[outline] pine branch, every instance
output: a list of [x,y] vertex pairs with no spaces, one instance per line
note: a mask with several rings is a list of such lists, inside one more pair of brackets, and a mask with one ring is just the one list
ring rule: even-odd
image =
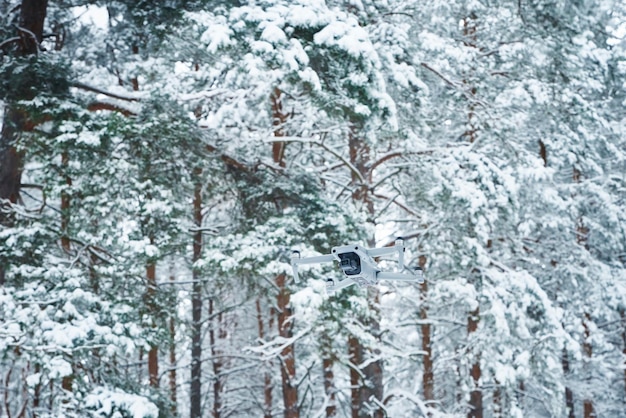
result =
[[71,83],[71,86],[84,90],[104,95],[117,99],[126,101],[137,102],[141,100],[139,97],[122,95],[106,91],[94,86],[89,85],[84,83],[75,81]]
[[361,172],[348,160],[344,157],[338,152],[333,149],[322,142],[317,140],[304,138],[294,137],[277,137],[264,141],[272,143],[277,142],[282,142],[286,143],[295,142],[306,143],[319,146],[340,160],[359,180],[363,184],[367,184],[367,183]]

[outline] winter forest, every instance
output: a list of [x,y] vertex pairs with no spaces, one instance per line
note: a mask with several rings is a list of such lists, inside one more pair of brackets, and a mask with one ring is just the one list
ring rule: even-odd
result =
[[[466,417],[626,417],[626,2],[613,0],[0,0],[0,417],[223,418],[260,417],[439,418]],[[356,243],[372,248],[392,245],[398,236],[404,237],[406,264],[423,267],[424,284],[383,281],[372,287],[353,286],[327,295],[326,278],[342,276],[336,263],[301,266],[299,283],[294,282],[289,258],[295,248],[304,256],[327,254],[333,246]],[[394,257],[381,257],[379,266],[391,272],[398,267]]]

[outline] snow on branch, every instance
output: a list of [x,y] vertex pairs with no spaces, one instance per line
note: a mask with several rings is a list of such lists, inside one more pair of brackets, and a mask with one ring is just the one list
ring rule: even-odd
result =
[[127,95],[123,95],[103,90],[97,87],[93,86],[80,82],[71,82],[72,86],[80,89],[100,94],[117,99],[127,101],[136,102],[141,100],[141,98],[136,96]]

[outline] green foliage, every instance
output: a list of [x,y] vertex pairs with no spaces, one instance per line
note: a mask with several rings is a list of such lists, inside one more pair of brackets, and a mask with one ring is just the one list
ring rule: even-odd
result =
[[68,96],[69,88],[70,66],[63,58],[48,54],[41,54],[21,57],[5,57],[0,68],[0,98],[8,102],[15,102],[23,100],[31,100],[36,97],[55,97],[62,98]]

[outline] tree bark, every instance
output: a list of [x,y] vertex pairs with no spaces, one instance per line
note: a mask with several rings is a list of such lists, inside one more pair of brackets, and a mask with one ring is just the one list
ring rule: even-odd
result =
[[[67,188],[61,192],[61,245],[66,253],[70,253],[70,245],[69,230],[68,232],[70,221],[70,196],[68,190],[72,185],[72,181],[69,175],[66,172],[64,175]],[[69,151],[64,151],[61,156],[61,161],[62,167],[65,171],[69,170]]]
[[[480,381],[482,372],[480,365],[480,359],[476,358],[471,366],[470,375],[472,379],[473,387],[470,393],[470,410],[468,413],[468,418],[483,418],[483,406],[482,391],[480,388]],[[473,311],[469,313],[468,320],[467,330],[469,335],[477,331],[480,313],[479,306]]]
[[[424,368],[422,378],[423,394],[426,405],[427,404],[434,400],[434,377],[431,338],[431,325],[428,319],[428,308],[427,304],[428,298],[428,282],[425,280],[420,286],[421,299],[420,308],[420,317],[421,323],[420,328],[422,336],[422,349],[424,353],[423,360],[423,366]],[[426,262],[426,257],[420,255],[419,264],[422,269],[424,269]]]
[[[220,418],[222,409],[223,378],[221,374],[223,367],[223,362],[220,356],[220,351],[217,345],[217,340],[223,338],[222,321],[222,315],[220,312],[215,319],[214,301],[212,297],[209,301],[209,318],[212,318],[209,327],[209,339],[212,359],[213,379],[213,410],[212,412],[213,418]],[[218,331],[216,334],[216,327]]]
[[336,399],[334,381],[334,374],[333,372],[334,360],[329,353],[323,357],[322,363],[323,371],[324,387],[327,398],[326,415],[327,418],[331,418],[336,417]]
[[[281,90],[276,87],[270,97],[272,112],[272,122],[274,129],[273,133],[275,137],[281,137],[285,136],[283,126],[289,116],[289,115],[284,112],[281,97]],[[272,145],[272,149],[273,161],[281,167],[285,167],[286,165],[284,160],[286,144],[285,142],[275,141]]]
[[[264,418],[272,418],[272,407],[273,399],[272,382],[270,374],[265,370],[264,377],[264,406],[263,413]],[[256,301],[257,319],[259,340],[262,341],[264,340],[265,336],[264,324],[260,299],[258,297]],[[272,326],[270,323],[270,328]]]
[[[285,418],[299,418],[298,395],[296,383],[296,368],[295,349],[293,343],[282,348],[280,362]],[[290,304],[290,291],[286,286],[286,274],[281,274],[275,278],[278,291],[277,297],[278,323],[278,332],[280,336],[287,339],[292,338],[293,321],[292,310]],[[273,133],[274,137],[284,137],[284,131],[283,126],[289,115],[284,112],[281,96],[281,91],[276,87],[270,97],[272,112],[272,123],[274,128]],[[285,151],[285,143],[276,141],[272,145],[272,155],[274,163],[281,167],[287,166],[284,161]]]
[[[177,400],[177,372],[176,368],[177,364],[176,347],[176,325],[175,314],[171,313],[169,320],[169,332],[170,336],[169,353],[170,370],[169,373],[170,401],[171,403],[170,410],[172,417],[178,417]],[[173,284],[175,280],[173,273],[170,277],[170,282]],[[174,306],[178,305],[177,304],[175,299]]]
[[622,329],[622,335],[623,351],[622,349],[623,357],[623,361],[622,366],[623,370],[624,392],[624,398],[626,403],[626,311],[623,307],[621,310],[620,308],[620,313]]
[[[155,300],[157,287],[156,280],[156,261],[149,261],[146,268],[148,303],[148,308],[153,316],[157,308]],[[159,386],[158,357],[158,345],[151,345],[148,354],[148,365],[149,385],[155,388]]]
[[[590,331],[588,323],[592,320],[589,313],[585,312],[584,316],[583,325],[584,331],[583,352],[588,361],[591,361],[593,352],[591,341]],[[584,418],[595,418],[596,416],[594,411],[593,402],[591,398],[586,398],[583,403],[583,413]]]
[[[27,131],[28,117],[12,103],[7,103],[4,112],[2,129],[0,133],[0,225],[8,226],[12,224],[13,219],[7,206],[18,203],[19,199],[23,166],[24,151],[18,149],[17,142],[21,132]],[[47,11],[48,0],[21,0],[18,34],[20,39],[17,55],[22,56],[37,54],[39,50],[39,45],[43,38],[43,29]],[[0,286],[5,283],[6,266],[0,264]],[[29,97],[21,97],[20,99],[29,100],[34,97],[29,93]]]
[[194,223],[197,229],[193,236],[193,254],[192,259],[193,263],[192,274],[192,322],[191,329],[192,337],[191,358],[190,407],[190,418],[200,418],[202,415],[202,407],[201,403],[202,399],[201,374],[202,370],[202,285],[200,279],[200,274],[195,264],[200,259],[202,250],[202,234],[201,230],[202,222],[202,186],[199,179],[201,173],[201,169],[197,169],[193,171],[196,176],[196,182],[194,187],[193,210]]
[[[568,418],[575,418],[575,409],[573,393],[571,389],[566,386],[565,389],[565,394],[566,410]],[[569,361],[569,356],[567,351],[564,347],[562,354],[562,363],[563,373],[565,381],[567,381],[570,370]]]
[[[296,382],[295,351],[294,344],[289,344],[282,349],[280,361],[284,406],[284,414],[285,418],[299,418],[298,397]],[[276,279],[276,284],[279,290],[277,297],[278,322],[277,323],[279,336],[285,339],[291,339],[293,336],[293,325],[292,310],[290,304],[290,292],[286,287],[286,274],[280,274]]]
[[362,362],[362,349],[361,345],[356,337],[350,335],[348,338],[348,351],[349,359],[351,364],[350,371],[351,401],[351,418],[359,418],[361,406],[359,394],[360,394],[359,389],[361,385],[361,375],[359,367]]
[[[376,359],[368,362],[366,366],[359,370],[351,370],[352,402],[352,411],[353,417],[382,417],[384,413],[380,406],[383,402],[383,368],[381,359]],[[353,200],[362,204],[372,222],[374,222],[375,210],[370,190],[372,182],[372,172],[369,168],[371,162],[370,147],[359,135],[361,124],[352,120],[349,133],[349,152],[350,162],[356,171],[351,171],[351,177],[353,189],[352,196]],[[380,329],[378,305],[380,293],[378,287],[369,287],[368,292],[368,304],[369,310],[372,314],[366,318],[361,318],[362,325],[379,340]],[[366,353],[377,357],[378,353],[374,350],[367,350],[357,338],[349,337],[349,348],[353,364],[358,367],[364,362]],[[375,241],[372,236],[367,242],[370,247],[375,246]]]

